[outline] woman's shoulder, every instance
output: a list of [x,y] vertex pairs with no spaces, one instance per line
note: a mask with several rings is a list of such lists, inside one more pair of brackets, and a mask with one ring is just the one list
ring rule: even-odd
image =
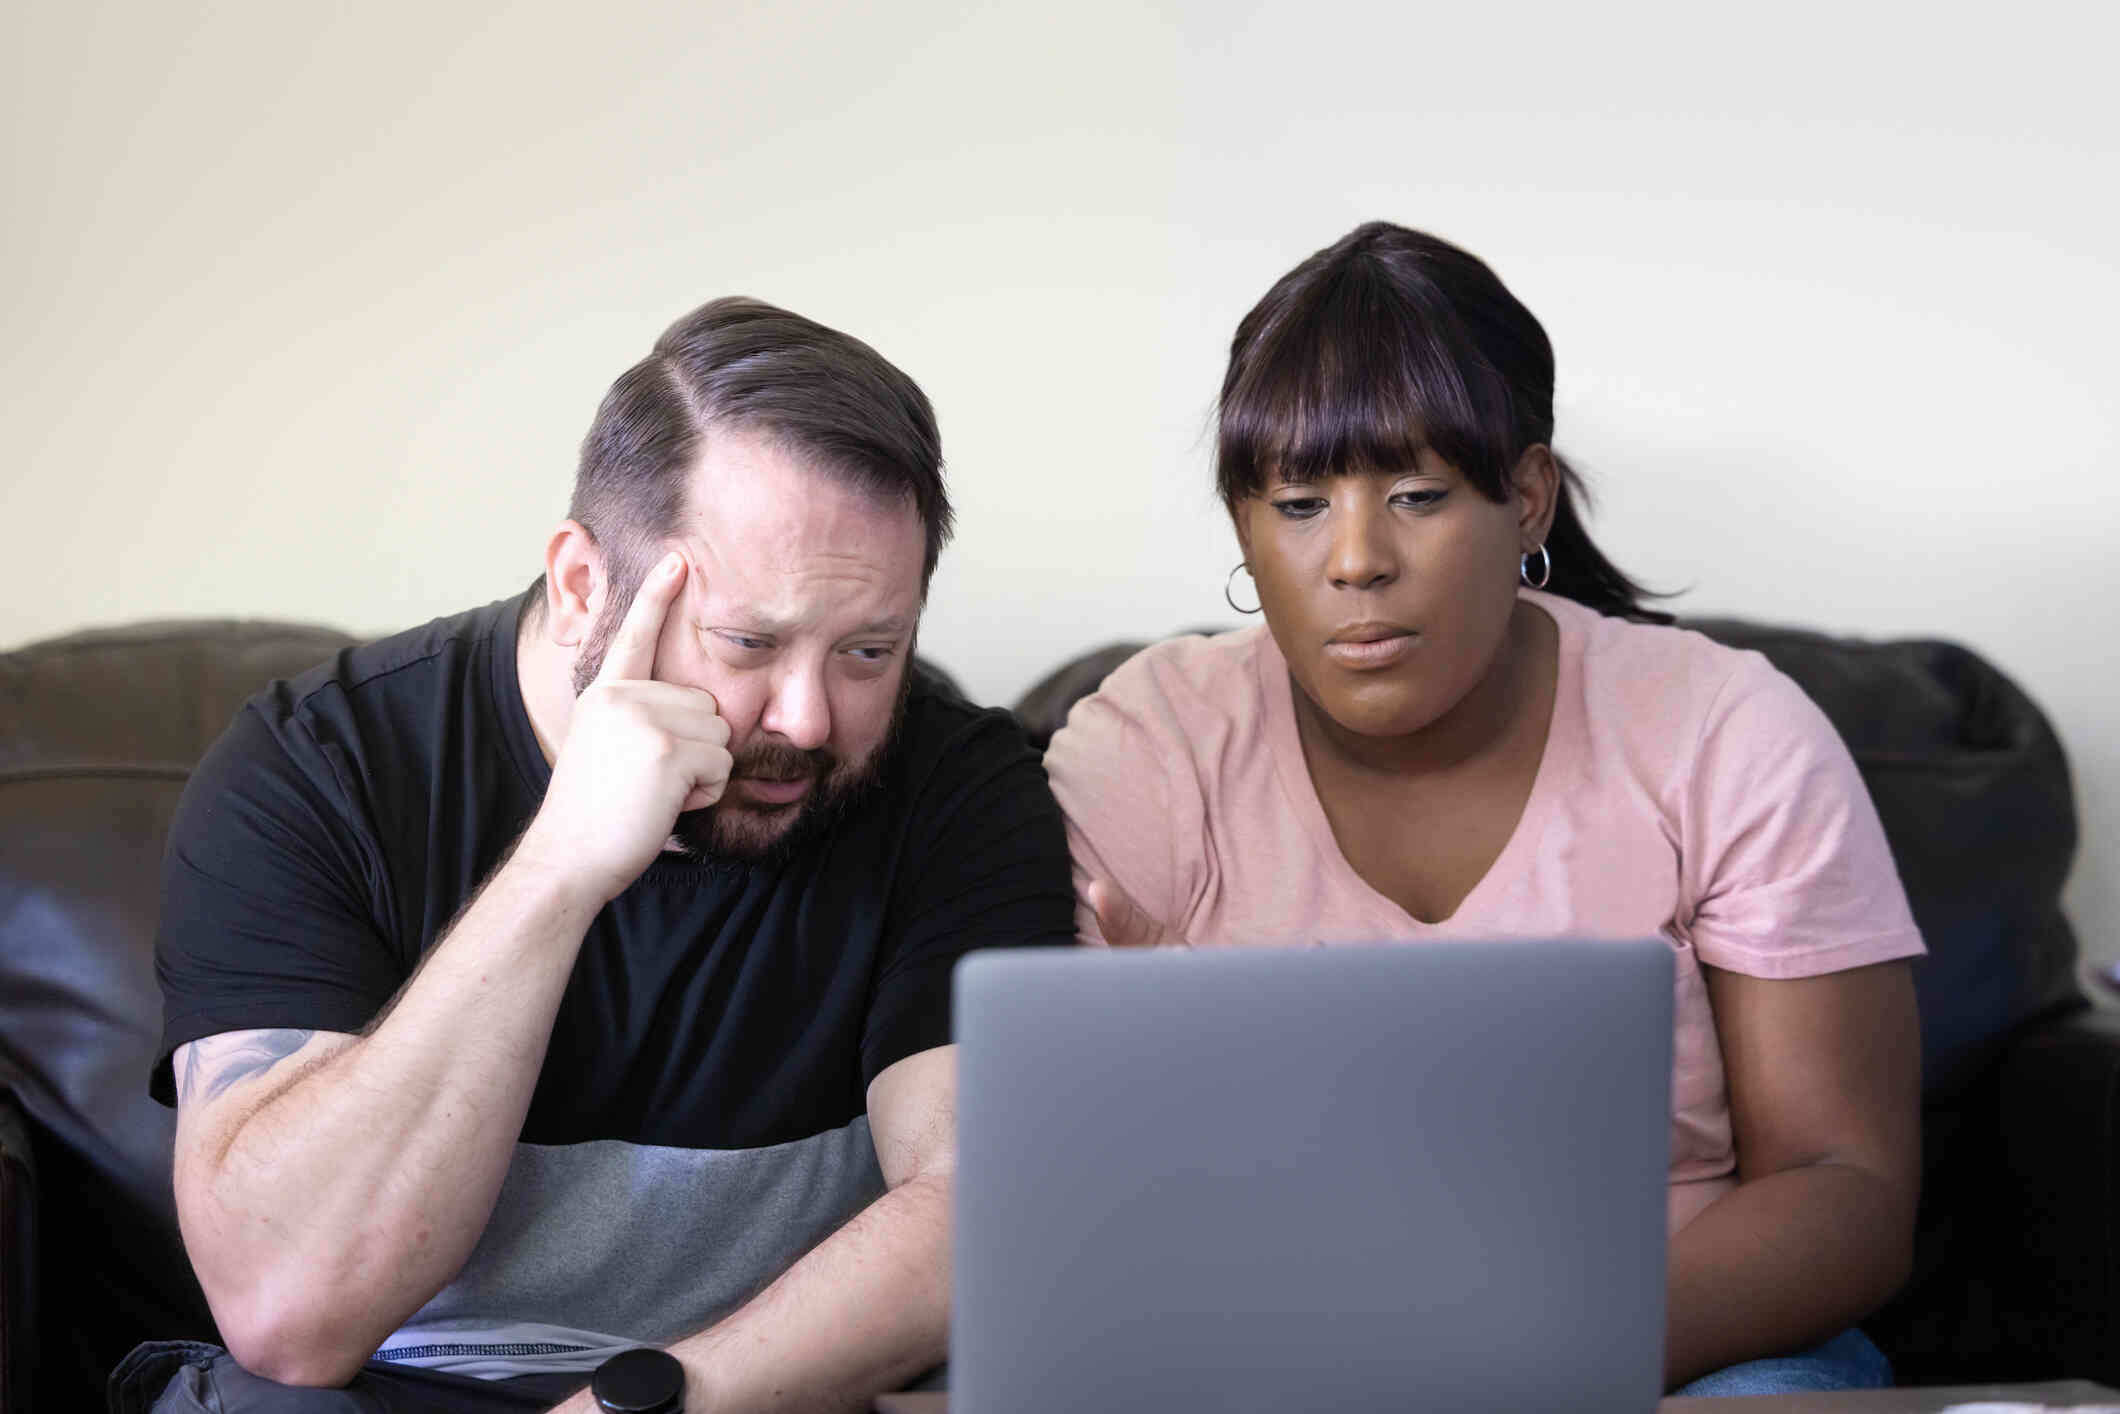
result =
[[1733,648],[1689,627],[1628,621],[1543,595],[1538,597],[1560,627],[1565,679],[1572,678],[1591,749],[1617,748],[1640,768],[1660,776],[1670,770],[1685,778],[1708,755],[1727,763],[1730,757],[1795,752],[1806,755],[1837,749],[1837,734],[1800,687],[1756,650]]
[[1272,753],[1265,747],[1257,661],[1265,631],[1256,628],[1212,636],[1188,635],[1148,646],[1108,674],[1097,690],[1076,702],[1047,747],[1044,768],[1067,822],[1076,856],[1122,882],[1139,902],[1174,920],[1191,907],[1212,832],[1203,823],[1236,801],[1252,800],[1270,780]]
[[1262,625],[1218,634],[1186,634],[1149,645],[1113,669],[1096,690],[1076,703],[1062,732],[1074,727],[1079,716],[1113,712],[1145,728],[1170,727],[1186,734],[1210,723],[1251,715],[1258,711],[1258,656],[1267,632]]
[[1153,781],[1190,796],[1230,788],[1271,767],[1258,657],[1272,648],[1263,626],[1214,635],[1186,635],[1150,645],[1112,671],[1095,691],[1076,702],[1048,745],[1044,764],[1063,805],[1082,788],[1141,789]]
[[1757,651],[1732,647],[1683,625],[1640,622],[1603,614],[1575,602],[1541,594],[1534,598],[1553,617],[1560,632],[1563,653],[1570,658],[1590,699],[1620,699],[1633,715],[1668,725],[1672,717],[1698,718],[1743,697],[1800,690]]

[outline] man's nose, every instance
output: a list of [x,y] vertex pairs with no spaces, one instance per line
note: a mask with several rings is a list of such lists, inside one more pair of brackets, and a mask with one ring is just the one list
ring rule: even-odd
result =
[[1329,526],[1330,542],[1327,569],[1333,587],[1365,590],[1385,587],[1396,579],[1400,568],[1387,517],[1358,506],[1333,515]]
[[824,745],[830,738],[831,715],[821,671],[804,668],[792,668],[776,679],[772,696],[761,716],[760,726],[801,750],[813,750]]

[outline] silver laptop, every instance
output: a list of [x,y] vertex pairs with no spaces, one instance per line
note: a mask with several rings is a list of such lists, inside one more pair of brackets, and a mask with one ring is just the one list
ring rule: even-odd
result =
[[1097,950],[984,951],[962,960],[955,975],[960,1098],[949,1409],[955,1414],[1171,1414],[1175,1411],[1559,1410],[1643,1414],[1661,1394],[1673,963],[1662,941],[1441,943],[1114,953]]

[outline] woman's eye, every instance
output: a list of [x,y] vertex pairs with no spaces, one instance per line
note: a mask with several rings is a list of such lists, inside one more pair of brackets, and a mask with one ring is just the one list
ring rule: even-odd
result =
[[1445,491],[1432,489],[1418,489],[1396,492],[1392,498],[1395,503],[1414,509],[1430,509],[1442,501],[1449,494]]
[[720,636],[733,647],[748,652],[756,652],[763,651],[771,645],[765,640],[747,635],[725,632]]
[[858,661],[869,664],[881,663],[887,661],[893,653],[890,647],[864,647],[850,650],[851,655]]
[[1278,500],[1271,502],[1276,511],[1285,518],[1299,520],[1311,518],[1324,509],[1325,501],[1321,498],[1304,497]]

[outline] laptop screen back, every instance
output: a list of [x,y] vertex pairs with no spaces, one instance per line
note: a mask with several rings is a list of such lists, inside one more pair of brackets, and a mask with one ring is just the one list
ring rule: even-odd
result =
[[1673,966],[1667,944],[1649,941],[1436,943],[1115,953],[1102,950],[981,952],[959,963],[956,998],[960,1077],[951,1381],[955,1414],[1384,1409],[1643,1411],[1655,1407],[1661,1384]]

